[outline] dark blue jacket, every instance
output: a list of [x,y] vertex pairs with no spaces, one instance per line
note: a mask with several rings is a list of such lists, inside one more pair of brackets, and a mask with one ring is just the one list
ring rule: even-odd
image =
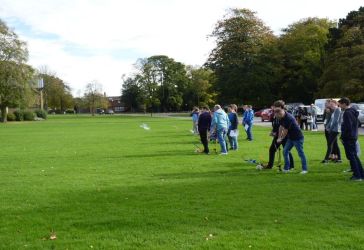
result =
[[232,113],[234,112],[228,114],[228,116],[230,121],[230,125],[229,129],[232,130],[236,130],[238,126],[238,117],[237,113]]
[[210,130],[211,123],[212,117],[211,119],[211,114],[208,112],[204,112],[202,113],[201,113],[198,119],[198,130],[201,131]]
[[344,140],[357,140],[358,136],[358,118],[359,112],[352,108],[349,108],[344,111],[342,124],[341,125],[341,139]]

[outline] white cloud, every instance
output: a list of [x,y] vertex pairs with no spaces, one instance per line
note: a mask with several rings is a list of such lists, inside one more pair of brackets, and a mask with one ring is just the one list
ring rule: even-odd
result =
[[[213,46],[213,40],[206,40],[217,20],[221,19],[227,9],[231,7],[249,8],[257,11],[259,16],[276,32],[293,22],[305,17],[311,16],[328,17],[332,19],[344,18],[349,11],[358,9],[363,0],[331,1],[306,0],[302,1],[280,0],[273,1],[267,0],[227,0],[223,1],[215,0],[157,0],[153,1],[149,0],[52,0],[0,0],[0,16],[10,23],[29,45],[30,55],[30,63],[34,66],[47,65],[73,87],[75,94],[78,89],[82,89],[90,80],[97,80],[104,86],[104,90],[110,95],[119,95],[121,86],[121,75],[132,71],[132,64],[140,57],[145,57],[158,54],[164,54],[184,63],[189,64],[203,64]],[[45,39],[52,34],[56,35],[58,39]]]

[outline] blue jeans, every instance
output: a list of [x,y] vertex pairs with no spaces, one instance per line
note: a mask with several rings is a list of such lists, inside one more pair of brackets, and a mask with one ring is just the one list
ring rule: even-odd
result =
[[304,138],[297,140],[295,140],[287,139],[287,141],[283,151],[283,154],[285,162],[284,168],[285,170],[289,170],[290,168],[290,161],[289,154],[292,148],[295,147],[301,160],[302,166],[302,170],[307,171],[307,163],[306,158],[303,149]]
[[349,160],[351,168],[353,172],[353,177],[362,179],[364,178],[364,174],[362,165],[357,153],[357,144],[356,146],[357,141],[355,140],[342,140],[344,147],[347,159]]
[[233,150],[237,150],[238,148],[238,140],[237,136],[236,136],[231,137],[230,135],[230,131],[231,131],[229,128],[228,133],[227,135],[229,140],[230,145]]
[[225,128],[221,128],[223,129],[218,129],[217,132],[217,136],[219,143],[221,147],[221,153],[227,153],[226,143],[225,139],[227,134],[227,129]]
[[247,135],[247,139],[249,140],[253,140],[252,131],[252,129],[253,123],[247,123],[243,126],[245,127],[245,125],[248,125],[248,127],[246,131]]

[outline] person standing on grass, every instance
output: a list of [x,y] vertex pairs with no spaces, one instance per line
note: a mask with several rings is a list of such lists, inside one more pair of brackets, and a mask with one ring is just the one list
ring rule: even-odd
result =
[[243,125],[247,135],[247,139],[248,141],[252,141],[253,139],[252,133],[252,129],[254,118],[254,112],[251,105],[244,105],[244,110],[243,121]]
[[230,106],[229,104],[228,110],[229,114],[228,115],[230,123],[230,125],[227,136],[228,136],[229,141],[230,145],[230,150],[237,150],[238,148],[238,125],[239,121],[238,120],[238,116],[236,112],[237,107],[235,104],[231,104]]
[[[284,147],[287,141],[287,138],[284,138],[284,139],[280,144],[277,142],[278,138],[279,131],[280,125],[280,118],[279,120],[275,114],[272,121],[272,130],[270,134],[273,138],[271,145],[269,149],[269,160],[268,164],[263,168],[269,169],[273,168],[276,150],[277,151],[281,145]],[[290,165],[290,169],[291,171],[294,167],[294,161],[291,152],[289,152]],[[274,108],[272,105],[272,110],[274,110]]]
[[283,152],[284,159],[285,163],[283,172],[288,173],[290,170],[290,161],[289,154],[292,148],[295,147],[301,160],[302,168],[301,174],[307,174],[308,172],[307,161],[304,152],[303,147],[304,141],[304,137],[300,128],[297,122],[293,116],[284,110],[285,103],[281,100],[274,102],[274,113],[280,120],[280,125],[277,143],[281,144],[286,137],[287,141],[284,147]]
[[311,104],[311,113],[313,122],[312,123],[312,128],[311,130],[315,132],[318,131],[317,120],[317,107],[313,104]]
[[200,115],[199,114],[198,125],[198,129],[201,141],[204,147],[204,151],[202,151],[206,154],[209,154],[208,139],[208,132],[210,129],[212,117],[211,116],[209,108],[207,106],[203,106],[205,107],[202,107],[202,111]]
[[330,109],[331,115],[330,119],[328,124],[326,124],[325,128],[327,131],[328,148],[324,159],[322,163],[326,164],[330,161],[329,160],[331,154],[332,160],[336,163],[342,163],[340,149],[338,145],[337,140],[340,131],[341,121],[341,110],[338,106],[338,105],[337,101],[331,99],[328,103],[328,108]]
[[216,131],[217,136],[221,149],[221,155],[227,155],[226,139],[227,132],[230,125],[229,119],[227,114],[225,112],[221,107],[220,105],[215,105],[214,110],[214,112],[211,124],[211,131]]
[[364,178],[364,174],[362,165],[360,160],[358,156],[357,148],[358,132],[358,127],[359,123],[358,118],[359,112],[356,110],[350,107],[350,99],[345,97],[339,100],[339,105],[344,112],[343,114],[343,118],[341,126],[341,140],[344,146],[347,159],[349,160],[351,168],[353,175],[349,180],[358,181],[362,181]]
[[192,116],[193,128],[191,132],[193,131],[194,134],[198,134],[198,125],[199,111],[198,107],[194,107],[193,111],[191,115]]

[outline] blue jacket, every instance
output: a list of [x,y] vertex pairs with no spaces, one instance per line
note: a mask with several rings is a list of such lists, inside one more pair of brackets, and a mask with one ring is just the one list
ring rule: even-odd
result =
[[358,136],[358,127],[359,123],[358,122],[358,118],[359,112],[353,108],[349,108],[344,111],[343,116],[343,120],[341,126],[341,139],[344,140],[357,140]]
[[199,112],[193,112],[192,114],[192,118],[193,122],[198,122],[199,114]]
[[219,110],[215,111],[212,119],[211,128],[214,129],[216,128],[218,130],[224,129],[228,130],[230,124],[228,116],[222,109],[217,109]]
[[228,115],[230,123],[230,125],[229,129],[232,130],[236,130],[238,126],[239,121],[238,120],[238,116],[235,112],[233,113],[234,112],[228,114]]
[[254,119],[254,111],[252,110],[246,110],[243,115],[243,124],[247,124],[249,125],[253,123]]

